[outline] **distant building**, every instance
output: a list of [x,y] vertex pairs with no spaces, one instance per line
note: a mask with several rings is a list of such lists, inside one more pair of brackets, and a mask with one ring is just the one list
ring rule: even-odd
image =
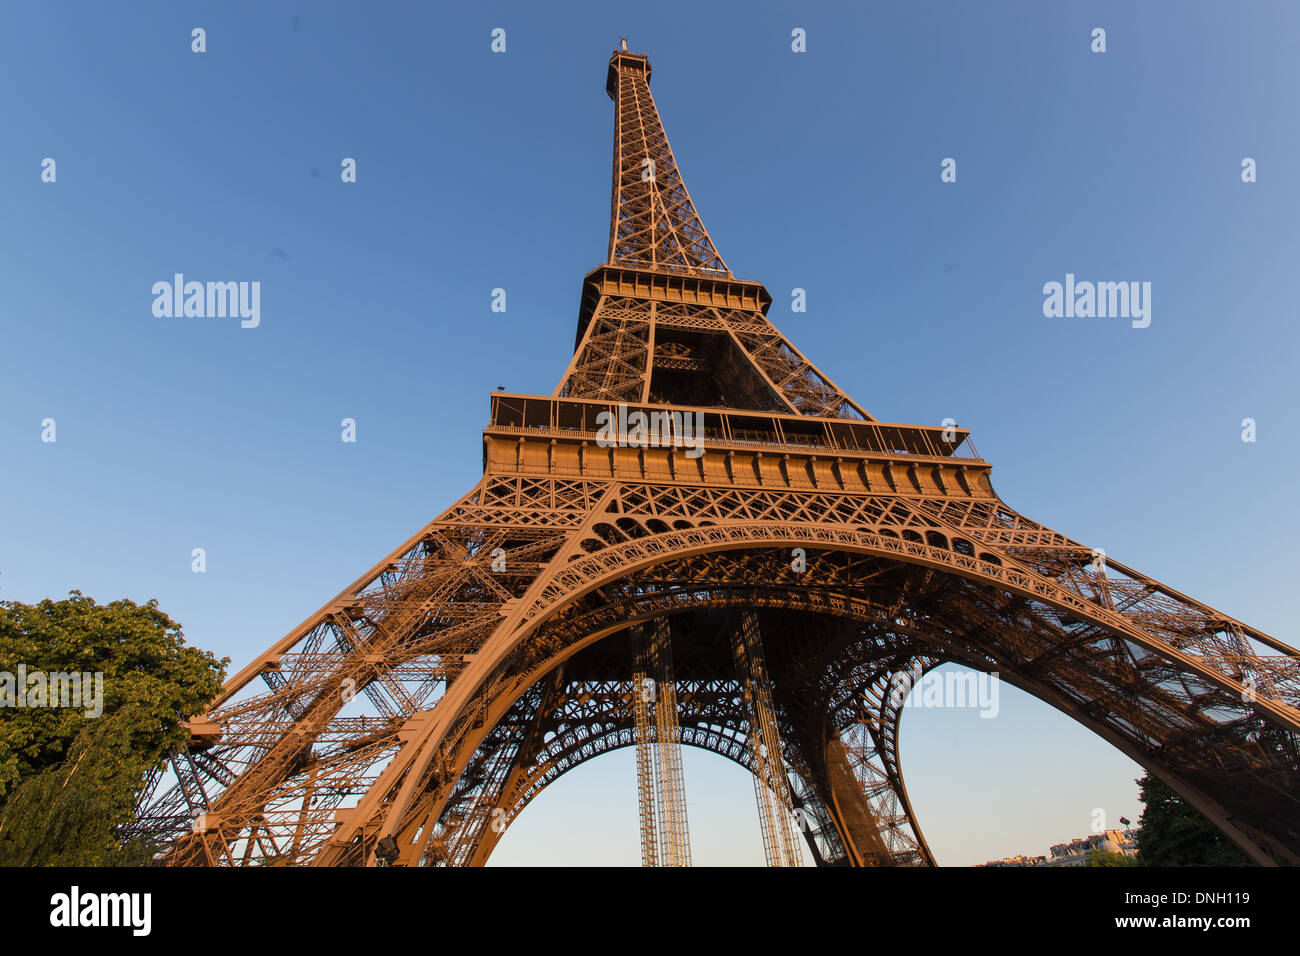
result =
[[1131,828],[1107,830],[1065,843],[1055,845],[1050,848],[1050,856],[1028,856],[1020,855],[992,861],[977,865],[986,867],[1063,866],[1085,866],[1089,855],[1093,849],[1128,856],[1137,856],[1136,834]]
[[1030,857],[1022,855],[1005,858],[976,865],[984,867],[1020,867],[1039,866],[1046,865],[1047,858],[1043,856]]

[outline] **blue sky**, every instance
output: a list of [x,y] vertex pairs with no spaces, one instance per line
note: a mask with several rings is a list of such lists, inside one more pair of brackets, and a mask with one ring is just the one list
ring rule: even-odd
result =
[[[1297,236],[1300,68],[1294,55],[1300,8],[1288,3],[1006,4],[319,4],[264,2],[6,5],[0,12],[0,117],[0,598],[29,601],[79,588],[99,600],[157,598],[195,643],[244,664],[475,483],[491,389],[549,394],[570,358],[581,278],[607,251],[612,106],[603,89],[607,57],[621,35],[652,58],[652,88],[698,211],[734,273],[768,285],[773,322],[878,419],[967,426],[1012,507],[1294,644],[1293,574],[1300,519],[1287,494],[1295,471]],[[1136,766],[1046,706],[1004,686],[999,720],[964,711],[910,711],[902,728],[903,763],[920,819],[940,862],[960,865],[1047,846],[1088,832],[1093,808],[1137,819]],[[623,752],[586,765],[548,790],[504,837],[494,862],[637,862],[632,756]],[[697,863],[761,861],[750,782],[722,759],[691,753],[686,767]],[[151,286],[179,271],[191,279],[260,281],[261,326],[242,330],[237,320],[155,318]],[[1065,278],[1152,282],[1152,323],[1043,317],[1043,284]],[[358,182],[340,183],[341,158],[357,159]],[[192,548],[207,549],[207,574],[190,573]],[[1107,29],[1107,53],[1089,52],[1092,28]],[[940,183],[942,158],[957,159],[957,183]],[[507,30],[507,53],[489,52],[492,28]],[[190,52],[193,27],[207,29],[207,53]],[[342,418],[357,420],[357,443],[340,442]],[[507,313],[489,311],[494,287],[507,289]],[[807,312],[790,311],[792,288],[807,289]],[[1241,182],[1242,158],[1257,160],[1258,182]],[[790,51],[793,28],[807,30],[807,53]],[[43,158],[57,160],[57,183],[41,182]],[[41,442],[42,419],[56,419],[57,443]],[[1257,420],[1257,442],[1240,440],[1244,417]]]

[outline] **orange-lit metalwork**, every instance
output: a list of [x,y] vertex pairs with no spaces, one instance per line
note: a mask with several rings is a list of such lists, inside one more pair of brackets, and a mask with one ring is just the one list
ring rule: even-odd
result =
[[[789,860],[780,815],[789,814],[818,865],[933,864],[904,785],[897,740],[901,703],[890,691],[895,676],[954,662],[992,672],[1072,716],[1174,787],[1259,863],[1300,863],[1300,660],[1295,649],[1020,515],[1000,500],[964,429],[878,423],[791,345],[765,316],[772,298],[760,284],[735,278],[720,257],[687,192],[650,94],[648,58],[621,49],[610,58],[607,88],[617,107],[609,257],[584,280],[574,357],[552,397],[494,393],[484,440],[484,476],[473,489],[229,680],[206,714],[192,720],[193,742],[155,786],[139,824],[167,837],[167,865],[482,865],[507,826],[552,780],[594,756],[664,736],[720,754],[755,772],[770,795],[768,859]],[[663,722],[637,703],[648,675],[647,634],[671,651],[673,715]],[[649,756],[640,768],[643,824],[664,794]],[[641,411],[683,441],[646,441]],[[648,862],[666,863],[662,832],[642,844]],[[684,441],[688,421],[703,421],[699,446]]]

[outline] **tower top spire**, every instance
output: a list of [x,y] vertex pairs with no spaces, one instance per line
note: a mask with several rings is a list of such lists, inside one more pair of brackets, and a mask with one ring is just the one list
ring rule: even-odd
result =
[[610,237],[608,264],[648,270],[695,274],[717,278],[733,277],[702,223],[684,183],[649,88],[651,69],[647,55],[628,52],[626,38],[621,39],[620,49],[613,51],[607,75],[607,90],[616,106]]

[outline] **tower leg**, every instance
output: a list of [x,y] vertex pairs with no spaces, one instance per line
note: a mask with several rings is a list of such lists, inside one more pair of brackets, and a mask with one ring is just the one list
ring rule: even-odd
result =
[[681,754],[681,734],[672,664],[672,655],[669,623],[666,618],[659,618],[645,631],[648,636],[645,653],[654,693],[652,703],[655,728],[654,764],[656,801],[658,806],[658,862],[665,866],[691,866],[691,856]]
[[647,650],[644,637],[638,633],[633,685],[631,694],[634,722],[642,866],[652,867],[658,865],[658,838],[656,816],[656,779],[653,748],[656,727],[652,721],[650,703],[654,695],[654,683],[648,675]]
[[792,823],[792,801],[783,761],[783,753],[772,700],[771,686],[755,613],[744,610],[739,627],[732,634],[732,647],[748,721],[753,781],[768,866],[800,866],[802,862]]

